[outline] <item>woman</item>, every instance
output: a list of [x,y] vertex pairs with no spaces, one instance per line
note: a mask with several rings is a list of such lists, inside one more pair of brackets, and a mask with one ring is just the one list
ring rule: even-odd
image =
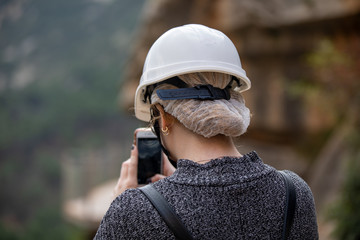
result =
[[[245,105],[241,93],[250,88],[250,81],[242,68],[239,56],[233,43],[221,32],[201,25],[192,24],[171,29],[165,33],[153,44],[147,56],[139,86],[136,93],[135,108],[136,117],[142,120],[152,122],[168,158],[177,161],[177,169],[172,168],[168,160],[164,161],[164,176],[157,175],[152,178],[152,186],[161,193],[179,217],[194,239],[281,239],[284,219],[286,189],[283,179],[275,169],[263,163],[255,151],[242,155],[234,145],[232,138],[242,135],[246,130],[250,121],[250,111]],[[102,221],[95,238],[100,239],[175,239],[174,235],[146,197],[137,187],[137,148],[133,147],[130,159],[123,164],[119,181],[115,189],[119,196],[114,200]],[[287,172],[295,186],[296,196],[296,208],[288,239],[318,239],[318,234],[313,197],[311,191],[305,182],[293,172]]]

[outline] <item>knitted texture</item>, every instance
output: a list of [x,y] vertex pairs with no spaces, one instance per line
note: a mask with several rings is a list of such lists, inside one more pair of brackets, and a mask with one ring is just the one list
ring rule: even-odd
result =
[[[232,137],[236,137],[241,135],[245,132],[250,123],[250,110],[245,106],[245,102],[241,94],[233,89],[230,90],[231,100],[201,100],[191,99],[169,100],[162,100],[156,95],[156,90],[161,89],[174,89],[174,86],[167,84],[162,84],[156,88],[151,97],[152,103],[159,103],[163,106],[165,111],[173,116],[177,119],[187,128],[196,133],[208,138],[221,134]],[[221,73],[209,72],[199,72],[190,74],[180,75],[179,78],[191,87],[204,84],[209,84],[215,87],[222,89],[226,87],[232,78],[230,75]]]
[[[165,198],[174,209],[185,225],[193,235],[195,239],[281,239],[285,202],[285,186],[282,178],[275,169],[263,163],[254,151],[240,158],[226,157],[213,160],[205,164],[198,164],[189,160],[179,160],[177,169],[173,175],[157,182],[153,185]],[[94,239],[175,239],[173,235],[152,205],[138,189],[132,189],[126,191],[115,199],[103,219]],[[318,239],[317,225],[313,197],[308,185],[298,176],[292,172],[288,171],[295,185],[297,197],[297,204],[294,221],[290,233],[290,239]]]

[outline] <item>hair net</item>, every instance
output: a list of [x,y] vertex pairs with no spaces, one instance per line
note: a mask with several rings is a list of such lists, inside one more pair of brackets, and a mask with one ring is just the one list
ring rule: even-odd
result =
[[[230,92],[231,97],[230,100],[199,100],[191,99],[169,100],[162,100],[156,95],[156,90],[161,89],[172,89],[177,88],[172,85],[166,84],[160,84],[153,92],[151,98],[153,104],[158,103],[162,105],[165,111],[173,116],[187,128],[198,134],[208,138],[221,134],[232,137],[240,136],[246,131],[250,121],[250,111],[245,105],[242,95],[232,89]],[[222,89],[226,87],[231,80],[231,76],[227,74],[211,72],[200,72],[177,76],[191,87],[202,84],[208,84]]]

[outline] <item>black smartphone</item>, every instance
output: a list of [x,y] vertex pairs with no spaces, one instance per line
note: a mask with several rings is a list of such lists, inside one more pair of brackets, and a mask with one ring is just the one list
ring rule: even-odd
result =
[[158,173],[162,174],[162,155],[161,146],[155,134],[149,129],[145,129],[143,130],[137,131],[136,136],[136,143],[138,151],[138,184],[146,184],[148,179]]

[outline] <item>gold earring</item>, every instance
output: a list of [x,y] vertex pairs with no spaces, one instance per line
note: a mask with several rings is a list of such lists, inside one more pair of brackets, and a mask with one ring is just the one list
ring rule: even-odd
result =
[[169,130],[167,126],[166,125],[165,129],[161,128],[162,133],[167,136],[168,134],[169,136]]

